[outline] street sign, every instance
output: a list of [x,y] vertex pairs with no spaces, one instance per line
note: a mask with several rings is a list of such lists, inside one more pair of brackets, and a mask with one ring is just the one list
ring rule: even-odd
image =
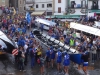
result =
[[12,55],[15,55],[13,56],[18,55],[18,49],[14,49],[12,52]]

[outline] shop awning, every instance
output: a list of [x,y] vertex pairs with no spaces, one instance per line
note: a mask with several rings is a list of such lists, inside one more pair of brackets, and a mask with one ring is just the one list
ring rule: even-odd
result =
[[43,12],[34,12],[30,14],[32,15],[42,15],[46,12],[45,11]]
[[88,10],[89,12],[96,13],[100,13],[100,10]]

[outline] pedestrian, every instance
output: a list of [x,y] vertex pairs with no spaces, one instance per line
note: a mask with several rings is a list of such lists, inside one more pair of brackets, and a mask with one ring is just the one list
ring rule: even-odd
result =
[[48,46],[48,50],[47,50],[45,58],[46,58],[46,62],[48,69],[50,66],[50,48]]
[[30,55],[31,61],[31,68],[33,68],[35,59],[34,52],[34,46],[33,46],[30,51]]
[[83,70],[86,75],[89,75],[87,71],[88,66],[89,62],[88,64],[89,58],[88,52],[85,51],[81,57],[81,58],[83,61]]
[[70,56],[66,53],[68,52],[65,52],[63,64],[64,66],[65,75],[68,75],[68,73],[70,62]]
[[54,67],[54,63],[55,57],[55,52],[52,46],[50,49],[50,55],[51,63],[52,69]]
[[22,71],[23,70],[24,72],[24,60],[25,56],[23,50],[22,46],[21,48],[20,46],[20,50],[18,54],[19,58],[19,70]]
[[41,54],[40,57],[40,67],[41,75],[43,75],[44,71],[44,64],[45,60],[42,56]]
[[62,53],[59,48],[56,54],[57,67],[57,70],[60,72],[62,59]]

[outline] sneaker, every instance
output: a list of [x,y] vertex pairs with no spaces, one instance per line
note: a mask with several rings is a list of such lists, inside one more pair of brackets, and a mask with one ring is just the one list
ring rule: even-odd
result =
[[24,73],[26,70],[23,70]]
[[86,75],[89,75],[89,71],[88,70]]
[[22,71],[21,69],[20,71]]
[[67,75],[68,75],[68,73],[64,74]]
[[77,70],[82,74],[84,74],[84,72],[81,68],[80,70]]
[[89,75],[89,73],[85,74],[88,75]]

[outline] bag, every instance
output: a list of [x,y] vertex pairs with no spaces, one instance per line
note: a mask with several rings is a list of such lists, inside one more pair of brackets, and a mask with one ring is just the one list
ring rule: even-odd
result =
[[24,62],[24,58],[22,56],[21,58],[20,56],[19,61],[23,63]]
[[24,58],[25,58],[25,55],[24,54],[20,55]]
[[38,65],[39,64],[41,63],[39,57],[37,60]]

